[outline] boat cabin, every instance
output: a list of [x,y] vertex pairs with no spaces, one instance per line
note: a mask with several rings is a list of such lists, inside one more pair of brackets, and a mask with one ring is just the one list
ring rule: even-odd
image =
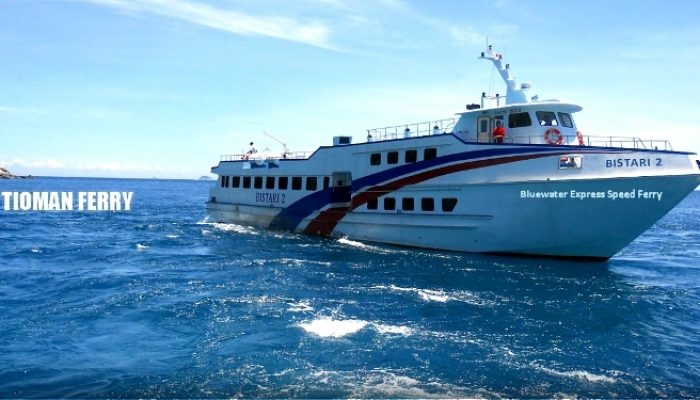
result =
[[498,121],[505,129],[504,142],[522,144],[579,144],[580,135],[575,124],[572,114],[582,110],[580,106],[573,104],[561,102],[554,100],[523,103],[484,109],[474,107],[466,112],[458,114],[459,118],[453,130],[454,134],[466,141],[473,141],[485,143],[493,142],[492,133]]

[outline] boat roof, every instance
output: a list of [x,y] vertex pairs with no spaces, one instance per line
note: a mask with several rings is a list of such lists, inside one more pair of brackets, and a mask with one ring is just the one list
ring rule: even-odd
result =
[[535,102],[507,104],[502,106],[483,108],[479,108],[465,111],[455,114],[457,115],[474,114],[489,114],[501,111],[510,112],[524,112],[534,109],[538,111],[559,111],[572,113],[581,111],[583,108],[577,104],[551,99],[553,100],[533,101]]

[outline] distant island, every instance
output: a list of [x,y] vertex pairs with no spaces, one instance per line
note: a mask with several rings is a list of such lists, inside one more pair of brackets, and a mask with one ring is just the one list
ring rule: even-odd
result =
[[197,179],[201,181],[211,180],[213,179],[209,176],[201,176],[201,177]]
[[32,178],[32,176],[31,175],[23,176],[19,176],[12,174],[9,170],[4,167],[0,166],[0,179],[21,179]]

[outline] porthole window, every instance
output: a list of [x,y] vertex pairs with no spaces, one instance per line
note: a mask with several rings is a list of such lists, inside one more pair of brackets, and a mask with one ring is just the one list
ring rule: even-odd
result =
[[306,190],[309,191],[315,191],[317,188],[317,177],[307,177],[306,180]]
[[542,126],[558,126],[558,123],[554,112],[544,111],[537,111],[536,114],[538,121],[539,125]]
[[457,198],[443,198],[442,201],[442,211],[447,212],[452,212],[456,206],[458,201]]
[[421,198],[421,210],[424,211],[434,211],[434,199],[432,198]]
[[567,113],[563,113],[559,112],[558,115],[562,126],[568,128],[572,128],[573,126],[573,122],[570,114]]
[[437,157],[437,149],[435,148],[428,148],[424,149],[424,155],[423,159],[425,160],[429,160],[434,159]]
[[397,151],[387,152],[387,164],[397,164],[399,159]]
[[529,113],[525,112],[520,113],[513,113],[508,116],[508,128],[515,128],[531,126],[532,122]]
[[417,160],[417,151],[415,150],[406,150],[405,155],[405,162],[408,163],[415,163]]
[[404,197],[406,198],[402,198],[402,207],[401,207],[403,211],[413,211],[414,209],[414,199],[410,197]]
[[292,182],[291,189],[294,190],[301,190],[302,188],[302,177],[296,176],[298,177],[292,177]]
[[376,210],[378,207],[378,200],[376,199],[372,199],[367,202],[367,208],[370,210]]
[[370,156],[370,165],[380,165],[381,163],[381,153],[372,153]]
[[387,210],[395,210],[396,206],[396,203],[395,198],[390,197],[386,197],[385,199],[384,197],[384,209]]

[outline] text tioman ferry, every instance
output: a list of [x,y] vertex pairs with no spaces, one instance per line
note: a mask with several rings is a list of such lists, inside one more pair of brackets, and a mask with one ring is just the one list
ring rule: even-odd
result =
[[[553,100],[540,100],[524,95],[530,83],[517,84],[502,56],[489,47],[480,57],[493,62],[507,86],[506,97],[481,95],[481,105],[471,104],[454,118],[371,130],[356,144],[350,136],[335,136],[332,146],[324,146],[311,153],[286,151],[276,155],[262,153],[225,155],[211,171],[219,177],[206,205],[211,216],[216,221],[365,241],[455,251],[606,259],[613,256],[659,220],[700,184],[700,164],[695,153],[674,151],[667,140],[644,140],[632,137],[598,137],[581,134],[571,114],[583,110],[579,105]],[[499,125],[505,129],[504,139],[499,139]]]

